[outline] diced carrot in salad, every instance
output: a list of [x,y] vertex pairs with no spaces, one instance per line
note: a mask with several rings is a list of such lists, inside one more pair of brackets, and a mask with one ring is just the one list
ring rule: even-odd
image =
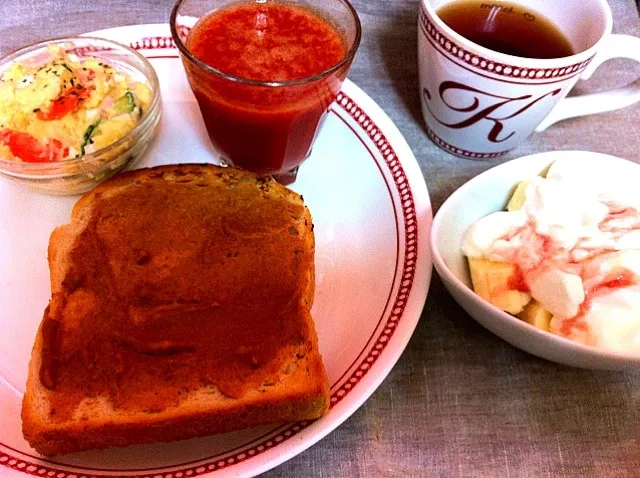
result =
[[0,130],[0,141],[9,147],[12,154],[26,162],[35,163],[42,163],[62,160],[68,153],[68,146],[66,149],[60,141],[53,139],[47,143],[43,143],[28,133],[12,130]]
[[88,99],[90,94],[93,89],[91,86],[85,87],[81,85],[75,85],[64,92],[57,98],[51,102],[48,110],[44,110],[40,109],[37,113],[37,118],[44,121],[58,120],[68,114],[76,111],[81,107],[83,102]]

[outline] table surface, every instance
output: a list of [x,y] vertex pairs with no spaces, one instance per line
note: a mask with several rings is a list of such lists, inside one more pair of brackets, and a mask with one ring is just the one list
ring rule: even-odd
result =
[[[450,297],[434,273],[428,299],[419,324],[407,348],[388,378],[365,404],[339,428],[310,449],[268,473],[267,477],[438,476],[536,477],[551,476],[605,476],[631,477],[640,475],[640,372],[600,372],[579,370],[547,362],[517,350],[479,326]],[[416,58],[416,45],[418,0],[354,0],[363,25],[363,40],[349,76],[385,110],[407,139],[421,167],[428,186],[435,211],[455,189],[484,170],[515,157],[547,150],[588,150],[601,152],[640,162],[640,105],[615,112],[562,122],[533,137],[509,155],[498,160],[476,161],[456,158],[437,148],[426,136],[420,112]],[[167,22],[172,0],[0,0],[0,55],[40,39],[130,24]],[[578,92],[590,92],[627,84],[640,76],[640,66],[626,60],[613,60],[604,65],[590,81],[575,87]],[[640,36],[640,22],[634,0],[611,0],[615,32]]]

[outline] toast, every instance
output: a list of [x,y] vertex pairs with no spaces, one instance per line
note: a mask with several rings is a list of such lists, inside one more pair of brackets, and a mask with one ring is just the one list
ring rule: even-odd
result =
[[318,418],[329,409],[329,387],[310,313],[314,292],[314,238],[311,217],[300,196],[270,179],[232,168],[190,164],[140,169],[115,176],[84,196],[73,208],[70,224],[58,227],[51,235],[48,253],[52,295],[35,340],[22,407],[23,436],[40,454],[51,455],[116,446],[191,438],[265,424]]

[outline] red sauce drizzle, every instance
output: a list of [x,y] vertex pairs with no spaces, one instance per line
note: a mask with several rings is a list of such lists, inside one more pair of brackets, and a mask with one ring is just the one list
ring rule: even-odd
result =
[[[512,231],[505,233],[500,239],[508,242],[518,236],[531,241],[535,245],[539,256],[539,262],[532,267],[523,270],[521,263],[520,249],[515,249],[510,262],[516,266],[516,271],[508,282],[508,289],[529,292],[526,277],[549,261],[553,261],[556,256],[563,251],[561,247],[555,243],[551,237],[536,232],[536,223],[535,218],[529,218],[526,224]],[[628,287],[640,283],[640,278],[627,269],[620,269],[587,293],[585,299],[579,309],[578,314],[573,317],[563,320],[560,329],[562,335],[569,336],[574,329],[583,332],[588,332],[588,325],[582,320],[591,307],[593,296],[605,294],[612,290]],[[627,227],[615,227],[611,225],[612,221],[630,217],[638,217],[638,211],[634,208],[618,206],[612,203],[605,203],[609,209],[609,215],[599,223],[598,228],[604,232],[612,232],[616,238],[633,230],[640,229],[640,222]],[[568,263],[573,264],[592,260],[596,257],[616,251],[606,248],[592,250],[588,256],[580,260],[571,259],[573,250],[581,247],[585,239],[580,239],[572,250],[568,251]]]
[[509,290],[516,290],[522,292],[529,292],[529,288],[527,284],[523,273],[520,267],[516,265],[514,274],[510,278],[508,282],[508,286]]
[[602,288],[615,289],[626,287],[637,284],[638,280],[635,274],[630,271],[624,268],[618,275],[611,279],[598,285],[594,291],[602,289]]
[[585,333],[588,329],[588,325],[581,321],[590,309],[592,304],[592,298],[598,295],[602,295],[616,289],[625,288],[639,283],[640,279],[637,275],[627,269],[621,269],[615,274],[610,274],[609,278],[592,289],[588,293],[580,307],[577,315],[571,318],[564,320],[560,330],[563,335],[568,336],[574,328]]
[[608,224],[613,221],[631,217],[638,217],[638,212],[635,208],[627,207],[618,209],[621,207],[611,203],[612,204],[606,204],[610,211],[607,217],[600,222],[598,226],[601,231],[605,232],[609,232],[613,231],[617,232],[626,233],[638,229],[639,225],[631,226],[633,227],[622,228],[611,226]]
[[555,245],[551,237],[550,237],[546,235],[539,235],[540,239],[542,240],[542,244],[541,247],[542,251],[545,256],[549,256],[554,253],[557,252],[556,249]]
[[[581,312],[573,318],[565,319],[562,323],[560,330],[561,334],[565,336],[569,336],[572,330],[576,329],[582,332],[587,332],[588,328],[586,324],[580,321],[586,312],[586,308],[584,313],[581,306]],[[587,303],[586,299],[583,304]]]

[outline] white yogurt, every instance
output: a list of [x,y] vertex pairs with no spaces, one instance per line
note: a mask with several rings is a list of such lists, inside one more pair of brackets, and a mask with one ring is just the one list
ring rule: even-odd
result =
[[521,209],[511,212],[501,211],[482,218],[469,227],[463,240],[462,251],[469,257],[512,263],[519,267],[532,296],[553,314],[551,332],[604,349],[626,352],[640,353],[640,194],[640,167],[637,174],[615,174],[597,169],[590,163],[576,171],[575,162],[558,160],[552,165],[545,178],[537,177],[531,179],[525,189],[525,200]]

